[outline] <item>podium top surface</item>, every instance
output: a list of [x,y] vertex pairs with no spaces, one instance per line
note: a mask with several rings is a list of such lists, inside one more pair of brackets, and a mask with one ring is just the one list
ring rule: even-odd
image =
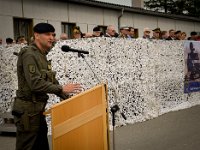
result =
[[52,109],[59,106],[60,105],[65,104],[63,103],[67,103],[73,100],[73,99],[77,99],[75,98],[82,96],[95,90],[102,87],[105,87],[106,84],[102,84],[104,83],[97,85],[91,88],[76,95],[71,97],[72,98],[70,98],[66,100],[64,100],[52,106],[51,109]]

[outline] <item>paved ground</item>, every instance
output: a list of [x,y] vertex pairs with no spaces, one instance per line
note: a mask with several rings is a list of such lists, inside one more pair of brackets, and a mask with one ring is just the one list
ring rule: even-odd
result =
[[117,129],[115,135],[115,144],[116,142],[115,150],[200,150],[200,106],[196,106],[191,108],[175,112],[171,112],[167,114],[161,116],[155,119],[151,120],[145,122],[132,125],[125,126]]
[[[196,106],[189,109],[181,110],[182,111],[173,112],[163,115],[155,119],[144,122],[126,126],[115,129],[115,150],[200,150],[200,106]],[[0,135],[0,150],[14,150],[15,140],[15,135],[8,135],[2,134],[4,135]],[[112,150],[112,133],[111,131],[110,140],[111,146],[111,150]]]

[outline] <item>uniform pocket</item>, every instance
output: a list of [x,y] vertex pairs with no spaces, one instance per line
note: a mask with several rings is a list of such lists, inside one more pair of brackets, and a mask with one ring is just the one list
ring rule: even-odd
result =
[[48,79],[46,79],[50,82],[55,83],[57,81],[55,80],[56,72],[54,71],[47,71],[46,74]]
[[45,80],[47,80],[47,71],[43,69],[41,71],[41,78]]

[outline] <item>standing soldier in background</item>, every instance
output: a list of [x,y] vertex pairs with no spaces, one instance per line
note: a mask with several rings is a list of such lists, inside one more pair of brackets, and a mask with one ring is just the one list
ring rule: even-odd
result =
[[161,31],[160,28],[155,28],[157,29],[151,30],[153,31],[153,35],[151,39],[158,40],[160,39],[160,35]]
[[161,38],[162,40],[166,40],[168,37],[168,32],[166,31],[161,31]]
[[169,35],[167,39],[165,40],[174,40],[175,38],[175,32],[177,32],[173,29],[170,29],[169,31]]
[[130,30],[128,26],[122,26],[124,27],[120,27],[120,33],[119,37],[121,38],[125,38],[130,39],[131,38],[130,34]]
[[109,25],[108,27],[107,25],[106,34],[103,36],[108,37],[118,37],[118,33],[116,31],[115,27],[113,25]]
[[2,38],[0,36],[0,45],[2,45]]
[[15,123],[17,128],[16,145],[16,150],[49,150],[49,146],[47,136],[47,130],[48,132],[47,124],[45,118],[43,114],[48,98],[47,93],[51,93],[55,94],[63,99],[67,99],[70,93],[76,93],[81,91],[81,87],[80,84],[68,84],[61,86],[55,78],[55,73],[51,69],[51,62],[47,60],[46,56],[51,48],[54,41],[54,37],[55,31],[54,27],[50,24],[46,23],[39,23],[33,28],[34,32],[34,42],[29,46],[22,48],[19,54],[18,59],[17,65],[18,85],[18,89],[16,92],[16,96],[13,107],[12,113],[14,116]]
[[68,35],[65,33],[61,33],[60,38],[60,40],[67,40],[68,39]]
[[183,33],[179,30],[175,32],[175,36],[174,40],[181,40],[181,33]]
[[25,36],[18,36],[16,40],[16,43],[19,44],[27,44],[28,43],[25,38]]
[[144,28],[143,35],[143,39],[150,39],[151,30],[147,27],[148,28]]
[[192,40],[196,41],[197,39],[197,32],[193,31],[190,33],[190,37],[188,37],[188,40]]
[[103,34],[100,28],[100,27],[97,26],[93,28],[93,37],[101,37]]
[[78,39],[82,38],[82,33],[79,26],[75,26],[73,29],[73,36],[72,34],[73,38],[72,36],[73,39]]
[[129,34],[131,38],[137,38],[135,36],[135,32],[133,27],[129,27]]

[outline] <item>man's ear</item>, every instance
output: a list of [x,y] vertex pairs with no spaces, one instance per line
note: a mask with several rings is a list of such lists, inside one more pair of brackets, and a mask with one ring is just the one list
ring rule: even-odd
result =
[[39,34],[35,32],[34,34],[34,38],[37,39],[38,39],[39,35]]

